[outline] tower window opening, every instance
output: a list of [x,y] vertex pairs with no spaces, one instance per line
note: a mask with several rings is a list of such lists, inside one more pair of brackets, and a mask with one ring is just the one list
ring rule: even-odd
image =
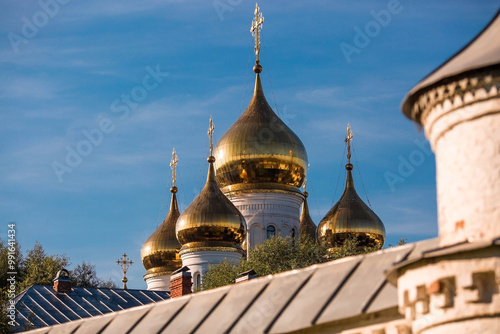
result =
[[267,232],[267,239],[269,239],[273,237],[275,237],[276,233],[276,230],[274,226],[270,225],[269,225],[266,230]]
[[195,291],[199,291],[201,288],[201,275],[200,273],[196,273],[194,277],[195,279],[194,278],[195,284],[194,289]]

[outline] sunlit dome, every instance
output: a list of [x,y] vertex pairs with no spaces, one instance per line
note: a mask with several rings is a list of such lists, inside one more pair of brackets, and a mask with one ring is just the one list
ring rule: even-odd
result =
[[144,278],[155,276],[169,274],[177,269],[181,267],[181,261],[179,257],[179,251],[181,246],[176,237],[175,230],[175,225],[180,214],[178,208],[176,196],[178,190],[175,186],[171,188],[172,195],[170,209],[168,214],[165,219],[144,243],[141,250],[141,257],[143,265],[147,271]]
[[380,248],[383,246],[385,239],[385,229],[384,225],[380,219],[362,200],[358,195],[355,189],[352,174],[353,165],[350,162],[350,141],[352,137],[352,133],[349,126],[346,141],[348,144],[348,164],[346,165],[347,175],[345,190],[338,202],[333,206],[321,221],[318,226],[318,240],[327,244],[328,249],[332,249],[343,245],[345,240],[352,237],[356,237],[360,246],[364,246]]
[[306,150],[303,144],[296,134],[278,117],[269,105],[264,95],[260,78],[261,67],[258,63],[254,68],[256,75],[255,89],[252,100],[245,111],[220,139],[215,147],[216,167],[216,178],[224,193],[257,189],[278,189],[299,192],[306,176],[308,163]]
[[244,218],[240,212],[221,191],[215,179],[214,163],[215,158],[211,155],[208,159],[209,167],[206,184],[200,193],[178,218],[176,226],[176,233],[178,241],[182,244],[181,252],[193,250],[210,249],[220,250],[226,248],[241,250],[241,245],[245,239],[246,233],[246,223]]

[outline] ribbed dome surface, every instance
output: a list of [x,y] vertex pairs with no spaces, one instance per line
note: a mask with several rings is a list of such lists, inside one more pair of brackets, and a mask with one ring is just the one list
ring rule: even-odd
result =
[[267,102],[263,92],[260,80],[260,76],[257,72],[253,98],[245,111],[220,139],[215,147],[216,167],[216,178],[224,193],[257,189],[278,189],[299,192],[307,172],[307,155],[304,145],[294,132],[277,116]]

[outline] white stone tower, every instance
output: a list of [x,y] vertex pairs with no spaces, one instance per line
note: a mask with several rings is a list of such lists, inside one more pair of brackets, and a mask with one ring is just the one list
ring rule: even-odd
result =
[[494,20],[468,45],[412,89],[403,103],[403,113],[423,127],[436,155],[439,240],[439,248],[408,260],[397,267],[399,304],[400,312],[405,315],[414,333],[430,334],[447,333],[498,333],[500,326],[500,95],[500,17],[498,13]]

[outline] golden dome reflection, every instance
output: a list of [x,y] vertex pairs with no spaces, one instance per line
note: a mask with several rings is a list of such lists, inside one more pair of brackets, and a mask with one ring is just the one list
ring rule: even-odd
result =
[[267,102],[263,92],[259,73],[257,73],[253,98],[245,111],[220,139],[215,148],[216,164],[216,178],[223,192],[228,193],[228,187],[232,186],[231,191],[258,189],[278,189],[299,192],[307,172],[307,155],[304,145],[298,137],[274,112]]
[[[309,237],[313,240],[315,240],[316,236],[316,232],[317,228],[312,219],[310,216],[307,200],[308,195],[307,191],[304,190],[303,194],[304,196],[304,201],[302,205],[301,215],[299,220],[300,224],[300,235]],[[305,185],[304,188],[305,190]]]
[[169,274],[182,266],[179,252],[181,246],[176,237],[175,232],[175,228],[176,222],[180,214],[179,211],[176,197],[177,187],[173,186],[171,190],[172,195],[170,209],[168,215],[162,223],[151,235],[144,243],[141,250],[141,257],[143,265],[147,271],[145,277]]
[[385,227],[380,219],[361,199],[358,195],[355,189],[351,171],[353,166],[350,164],[346,165],[347,173],[346,187],[344,192],[340,199],[332,208],[320,222],[318,228],[318,240],[327,244],[328,249],[332,249],[342,245],[347,238],[354,237],[358,238],[359,246],[364,246],[380,248],[383,246],[385,239]]
[[234,250],[241,251],[241,245],[245,238],[246,234],[246,223],[243,217],[239,211],[220,190],[215,180],[215,173],[213,163],[216,159],[212,156],[208,158],[209,168],[206,184],[198,196],[186,209],[179,218],[176,227],[176,232],[177,238],[182,245],[181,252],[197,249],[201,249]]
[[361,199],[358,195],[355,189],[352,174],[353,166],[351,163],[351,141],[354,136],[348,123],[347,130],[347,135],[345,139],[347,146],[347,154],[348,162],[345,167],[347,171],[346,187],[343,194],[339,200],[326,215],[321,221],[318,226],[318,240],[326,244],[330,250],[343,245],[346,239],[353,237],[357,238],[359,247],[369,247],[382,248],[385,240],[385,227],[380,219]]

